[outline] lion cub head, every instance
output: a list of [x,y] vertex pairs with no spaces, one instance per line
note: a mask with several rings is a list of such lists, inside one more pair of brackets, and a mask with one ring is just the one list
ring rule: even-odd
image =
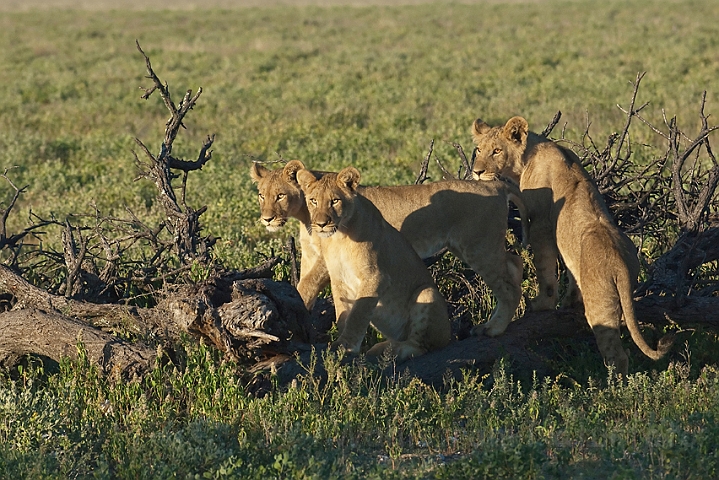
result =
[[297,180],[305,196],[306,202],[310,215],[310,225],[311,231],[324,238],[329,237],[343,228],[344,224],[351,218],[354,211],[354,200],[360,177],[359,171],[353,167],[347,167],[336,174],[332,173],[324,174],[321,178],[317,178],[313,173],[307,170],[300,170],[297,174]]
[[251,178],[258,187],[258,196],[261,212],[261,223],[271,232],[275,232],[285,225],[288,218],[296,216],[304,204],[303,194],[297,182],[296,175],[298,171],[304,169],[304,165],[299,160],[294,160],[287,163],[283,169],[269,170],[258,163],[254,162],[250,171]]
[[489,180],[499,177],[507,177],[518,183],[523,169],[523,155],[527,147],[528,123],[523,117],[512,117],[504,126],[491,128],[480,119],[475,120],[472,129],[473,140],[477,147],[475,160],[473,168],[473,175],[476,180]]

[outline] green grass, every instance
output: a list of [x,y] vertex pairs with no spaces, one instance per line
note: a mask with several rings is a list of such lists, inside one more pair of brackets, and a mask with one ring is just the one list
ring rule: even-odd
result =
[[[203,219],[209,231],[224,238],[216,251],[232,266],[248,266],[258,262],[257,252],[282,244],[258,226],[254,192],[247,173],[251,160],[298,159],[317,169],[338,169],[351,163],[359,168],[367,184],[394,184],[412,181],[432,139],[436,155],[453,170],[460,164],[451,143],[458,142],[470,150],[469,126],[476,116],[497,124],[518,113],[526,117],[533,129],[542,130],[557,110],[562,110],[568,137],[578,140],[589,118],[594,137],[601,141],[624,124],[616,104],[627,104],[636,72],[648,71],[638,101],[652,101],[645,113],[659,125],[663,108],[691,133],[697,127],[700,92],[708,90],[707,112],[713,112],[719,90],[714,23],[719,7],[715,2],[543,2],[526,4],[455,4],[385,7],[311,7],[189,11],[127,12],[41,11],[30,13],[4,13],[0,19],[0,123],[0,165],[19,167],[11,173],[18,183],[30,185],[22,205],[42,215],[87,211],[94,201],[104,214],[120,214],[127,205],[143,218],[160,218],[154,202],[154,186],[147,181],[135,181],[134,136],[157,152],[167,114],[158,97],[143,102],[138,87],[149,85],[135,39],[140,41],[161,78],[169,83],[176,100],[187,89],[205,89],[197,107],[189,116],[174,152],[183,158],[194,159],[206,134],[217,133],[212,162],[190,179],[190,204],[210,206]],[[636,127],[634,141],[660,145],[648,128]],[[655,151],[638,147],[638,160]],[[429,174],[436,179],[441,174],[434,164]],[[25,222],[25,212],[14,218],[15,224]]]
[[[0,20],[0,164],[18,186],[29,185],[10,221],[11,232],[25,226],[30,211],[45,217],[92,211],[93,203],[106,215],[123,215],[126,207],[150,224],[162,218],[153,184],[136,179],[135,136],[157,152],[167,114],[158,96],[141,101],[139,86],[149,86],[142,58],[133,45],[137,38],[178,101],[185,89],[205,90],[174,147],[176,156],[194,160],[206,135],[217,133],[212,161],[190,177],[189,204],[210,207],[201,218],[208,233],[221,237],[214,255],[232,268],[253,267],[263,256],[280,250],[297,225],[291,223],[280,236],[267,233],[259,224],[255,190],[247,174],[252,160],[299,159],[317,170],[358,166],[366,184],[411,183],[433,138],[436,156],[453,171],[459,164],[452,142],[471,150],[469,127],[477,116],[495,125],[514,115],[524,115],[539,132],[560,109],[568,138],[579,140],[588,120],[598,143],[624,125],[617,104],[628,105],[636,73],[646,71],[638,103],[651,102],[644,115],[660,126],[663,110],[690,134],[699,128],[698,107],[703,90],[708,91],[706,113],[716,113],[719,93],[718,3],[707,0],[600,2],[566,1],[349,7],[285,7],[179,11],[68,11],[2,12]],[[86,362],[61,364],[58,374],[27,371],[18,379],[0,381],[0,476],[8,478],[166,478],[170,476],[256,478],[564,478],[581,476],[596,478],[716,477],[719,460],[717,336],[708,330],[685,331],[686,347],[677,346],[668,360],[654,364],[632,351],[634,374],[624,386],[607,379],[594,345],[556,345],[558,378],[529,380],[531,372],[512,373],[510,359],[488,378],[467,377],[438,391],[410,378],[383,380],[371,367],[349,368],[336,365],[327,385],[310,374],[289,389],[255,399],[236,370],[203,346],[190,346],[176,368],[162,366],[142,382],[117,383],[101,378]],[[658,137],[637,123],[632,132],[637,162],[664,151]],[[474,315],[490,308],[481,294],[461,301]],[[0,198],[10,199],[11,189],[0,181]],[[43,242],[57,243],[60,235],[50,230]],[[442,174],[433,163],[429,175],[435,180]]]
[[41,371],[27,370],[18,381],[4,380],[0,395],[0,475],[5,478],[373,478],[568,478],[582,475],[592,478],[714,478],[719,470],[716,443],[719,439],[719,373],[715,367],[705,367],[692,379],[688,363],[674,363],[662,372],[632,374],[624,386],[610,377],[607,382],[570,383],[562,376],[520,384],[499,364],[491,380],[468,373],[460,382],[449,381],[441,392],[409,377],[383,378],[370,366],[341,366],[335,357],[324,357],[330,380],[326,384],[313,376],[313,364],[307,365],[307,373],[285,391],[258,398],[249,395],[232,364],[224,363],[207,347],[187,345],[180,369],[160,366],[141,382],[108,382],[86,361],[61,364],[60,373],[44,378]]

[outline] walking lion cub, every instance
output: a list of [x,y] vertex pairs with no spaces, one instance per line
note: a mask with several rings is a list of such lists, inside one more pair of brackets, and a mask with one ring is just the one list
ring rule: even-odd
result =
[[388,348],[401,360],[447,346],[451,338],[451,330],[446,305],[425,265],[405,238],[384,219],[376,207],[357,192],[360,174],[354,167],[348,167],[337,173],[327,173],[318,178],[309,170],[298,170],[297,180],[304,194],[309,212],[309,223],[312,235],[318,238],[319,253],[328,271],[340,334],[333,347],[343,346],[350,352],[358,353],[369,324],[373,325],[388,340],[378,343],[366,353],[370,356],[380,355]]
[[634,244],[615,224],[598,190],[574,153],[528,130],[528,123],[523,117],[513,117],[503,126],[492,128],[478,118],[473,124],[472,135],[477,148],[473,171],[475,178],[484,180],[505,177],[517,182],[521,191],[530,224],[528,241],[533,248],[540,293],[532,302],[533,309],[554,309],[557,299],[556,265],[559,253],[577,286],[577,301],[583,301],[586,318],[594,333],[605,363],[616,366],[617,373],[628,374],[628,359],[620,340],[620,321],[623,317],[634,341],[644,354],[656,360],[664,356],[674,340],[670,334],[660,339],[657,350],[650,348],[643,337],[634,314],[633,291],[639,271],[639,265]]

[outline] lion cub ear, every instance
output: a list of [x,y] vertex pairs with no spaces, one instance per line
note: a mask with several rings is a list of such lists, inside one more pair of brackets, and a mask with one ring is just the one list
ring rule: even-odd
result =
[[295,172],[296,180],[300,187],[303,191],[307,189],[310,185],[317,181],[317,179],[311,171],[304,169],[302,169]]
[[360,174],[358,170],[354,167],[350,167],[343,168],[337,175],[337,182],[340,187],[347,190],[351,193],[355,192],[360,180]]
[[250,175],[253,182],[256,183],[263,178],[268,175],[271,171],[258,163],[254,161],[250,169]]
[[504,136],[509,140],[524,145],[526,141],[528,133],[528,122],[523,117],[515,116],[507,121],[503,130]]
[[479,139],[484,135],[492,129],[485,122],[478,118],[474,122],[472,128],[472,135],[474,143],[478,143]]
[[283,175],[284,179],[290,183],[297,183],[297,179],[296,176],[298,171],[305,169],[304,165],[301,161],[297,160],[293,160],[288,162],[283,169]]

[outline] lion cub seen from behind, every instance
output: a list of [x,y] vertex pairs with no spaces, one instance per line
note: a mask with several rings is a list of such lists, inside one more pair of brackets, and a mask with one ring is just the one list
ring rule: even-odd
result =
[[356,192],[361,174],[353,167],[348,167],[337,173],[328,173],[318,178],[309,170],[298,170],[297,180],[305,196],[310,218],[311,235],[318,237],[319,252],[328,270],[340,335],[332,347],[344,346],[350,352],[358,353],[367,329],[371,323],[388,340],[377,344],[367,352],[367,356],[379,356],[388,348],[401,360],[444,347],[451,341],[451,331],[446,304],[424,264],[405,238],[383,218],[381,214],[371,202]]
[[628,358],[622,346],[620,335],[620,321],[623,317],[634,341],[644,354],[655,360],[665,355],[672,343],[672,336],[666,336],[660,340],[657,350],[650,348],[643,337],[634,314],[633,291],[639,271],[639,265],[634,244],[615,224],[598,190],[574,153],[528,130],[528,123],[523,117],[513,117],[503,126],[491,128],[479,119],[473,123],[472,134],[477,150],[473,171],[476,179],[492,179],[498,176],[508,177],[519,184],[531,226],[528,240],[534,251],[540,294],[531,302],[534,309],[552,309],[556,307],[557,284],[555,275],[558,255],[562,258],[578,289],[576,301],[583,301],[586,318],[594,333],[605,363],[615,365],[618,373],[628,374]]

